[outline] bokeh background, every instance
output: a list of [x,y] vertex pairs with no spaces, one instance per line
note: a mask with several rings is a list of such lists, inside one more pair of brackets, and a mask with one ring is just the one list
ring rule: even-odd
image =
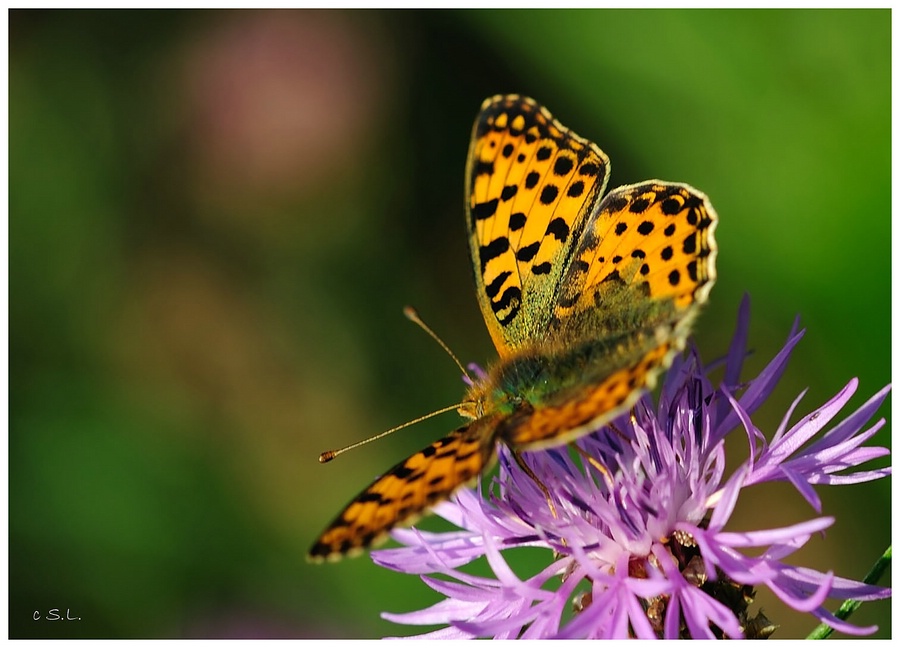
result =
[[[373,637],[414,632],[379,619],[379,612],[415,610],[438,599],[420,580],[378,569],[365,557],[326,566],[307,565],[304,555],[318,532],[375,475],[456,425],[455,414],[445,415],[320,467],[317,455],[456,401],[464,390],[457,371],[436,345],[401,316],[402,306],[412,303],[463,360],[487,363],[494,355],[475,300],[463,219],[463,171],[472,122],[483,98],[496,93],[523,92],[546,104],[564,124],[600,145],[612,159],[611,187],[653,177],[688,182],[708,193],[720,216],[718,282],[696,332],[697,345],[709,360],[725,352],[741,297],[752,297],[750,377],[780,348],[796,315],[808,329],[777,392],[755,419],[770,434],[797,393],[810,388],[796,416],[817,407],[856,375],[861,385],[846,414],[890,381],[890,52],[890,11],[12,11],[9,15],[9,189],[10,354],[9,499],[10,635],[14,637]],[[890,484],[818,489],[836,525],[797,555],[796,562],[860,579],[890,540]],[[794,523],[817,515],[790,487],[747,492],[732,526],[736,531]],[[759,600],[784,637],[804,636],[813,624],[761,591]],[[865,605],[854,619],[890,637],[889,602]],[[888,419],[874,443],[890,445],[890,402],[879,413]],[[32,620],[56,607],[81,621]],[[735,462],[746,456],[738,439]]]

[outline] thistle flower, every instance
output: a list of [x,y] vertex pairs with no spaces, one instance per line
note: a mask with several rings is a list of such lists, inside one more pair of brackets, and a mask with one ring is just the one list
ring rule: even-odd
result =
[[[789,428],[788,423],[803,394],[795,400],[769,442],[750,417],[772,392],[803,332],[793,328],[784,347],[755,379],[741,386],[738,380],[745,355],[750,306],[745,298],[719,387],[713,387],[695,349],[677,359],[669,370],[656,406],[646,394],[627,415],[577,441],[574,446],[524,453],[522,459],[534,475],[528,475],[505,448],[499,449],[500,472],[484,493],[466,489],[434,510],[462,530],[433,534],[413,529],[397,530],[392,535],[403,547],[372,552],[376,564],[415,575],[447,598],[426,609],[404,614],[383,613],[385,619],[408,625],[448,625],[418,638],[729,638],[769,636],[776,627],[763,615],[748,612],[757,586],[769,587],[784,603],[850,635],[872,633],[875,627],[858,627],[835,617],[822,606],[826,598],[869,600],[889,597],[891,590],[784,563],[784,559],[834,522],[832,517],[819,517],[786,527],[736,533],[726,529],[739,497],[755,484],[782,480],[791,483],[819,514],[822,507],[812,485],[858,483],[890,475],[890,467],[857,471],[858,465],[890,453],[885,447],[861,447],[884,423],[884,418],[863,430],[889,391],[888,385],[850,415],[821,434],[858,388],[854,378],[833,398]],[[503,553],[523,546],[552,549],[547,567],[523,580],[512,571]],[[736,430],[746,433],[750,456],[731,475],[726,475],[724,438]],[[459,569],[484,555],[494,577],[474,576]]]

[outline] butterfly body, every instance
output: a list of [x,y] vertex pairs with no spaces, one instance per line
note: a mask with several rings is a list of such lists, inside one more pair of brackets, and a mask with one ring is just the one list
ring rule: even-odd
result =
[[469,389],[459,412],[471,421],[403,461],[372,483],[332,522],[310,551],[311,559],[335,559],[373,544],[395,525],[410,522],[464,484],[477,478],[494,463],[498,442],[520,452],[561,445],[590,432],[627,411],[683,347],[693,323],[715,280],[715,212],[704,194],[687,185],[656,180],[620,187],[602,198],[609,172],[609,158],[595,145],[569,131],[533,100],[513,94],[486,99],[474,126],[466,171],[467,223],[479,305],[500,358]]

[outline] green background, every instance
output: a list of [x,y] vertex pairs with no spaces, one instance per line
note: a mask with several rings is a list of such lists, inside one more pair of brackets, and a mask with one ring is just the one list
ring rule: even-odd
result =
[[[752,297],[750,378],[782,344],[796,314],[808,329],[777,392],[754,419],[769,436],[794,396],[809,387],[797,417],[825,401],[856,375],[861,385],[852,409],[890,381],[890,53],[890,11],[590,11],[276,12],[10,12],[9,16],[10,467],[9,490],[10,635],[14,637],[373,637],[414,632],[379,619],[379,611],[407,612],[438,600],[417,578],[382,571],[364,557],[328,566],[308,565],[303,557],[318,532],[373,476],[458,424],[450,413],[320,467],[316,456],[458,400],[464,389],[457,371],[436,345],[402,318],[401,308],[412,303],[464,361],[489,362],[494,354],[477,306],[463,225],[463,171],[472,121],[484,97],[513,91],[537,98],[573,131],[598,143],[612,159],[611,187],[653,178],[687,182],[708,193],[720,217],[718,281],[695,334],[708,360],[725,353],[741,296]],[[795,556],[796,563],[860,579],[890,540],[890,480],[860,486],[818,489],[836,525]],[[757,529],[798,522],[818,515],[788,485],[747,491],[729,528]],[[759,600],[784,637],[803,636],[814,624],[762,592]],[[889,602],[864,606],[854,619],[890,637]],[[81,621],[32,620],[56,607]],[[747,456],[740,430],[730,448],[733,465]],[[889,420],[874,442],[890,445],[890,403],[878,412]]]

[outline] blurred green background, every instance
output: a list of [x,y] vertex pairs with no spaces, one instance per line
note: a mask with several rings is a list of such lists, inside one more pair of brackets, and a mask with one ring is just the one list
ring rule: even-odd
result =
[[[456,370],[435,344],[401,317],[401,308],[411,303],[465,361],[489,362],[494,354],[474,296],[463,218],[463,172],[471,125],[482,99],[495,93],[520,92],[542,101],[567,127],[599,144],[612,159],[611,187],[651,178],[688,182],[708,193],[719,214],[719,280],[696,332],[697,345],[709,360],[725,352],[742,294],[753,297],[749,378],[781,347],[796,314],[808,329],[778,390],[755,420],[769,435],[797,393],[810,387],[797,416],[818,406],[856,375],[862,382],[851,409],[890,381],[891,38],[890,11],[147,11],[9,12],[10,370],[9,506],[10,632],[11,637],[373,637],[414,632],[379,619],[379,612],[415,610],[439,598],[414,577],[385,572],[364,558],[316,567],[303,558],[316,535],[372,477],[457,424],[448,414],[320,467],[317,455],[456,401],[465,389]],[[890,540],[890,488],[884,483],[818,490],[837,524],[796,556],[796,562],[860,579]],[[732,526],[736,531],[796,523],[817,514],[788,486],[747,492]],[[784,637],[804,636],[813,624],[762,592],[759,600]],[[854,619],[890,637],[889,602],[864,606]],[[33,621],[57,607],[81,621]],[[890,445],[890,405],[878,412],[889,420],[874,442]],[[735,462],[747,456],[738,433]]]

